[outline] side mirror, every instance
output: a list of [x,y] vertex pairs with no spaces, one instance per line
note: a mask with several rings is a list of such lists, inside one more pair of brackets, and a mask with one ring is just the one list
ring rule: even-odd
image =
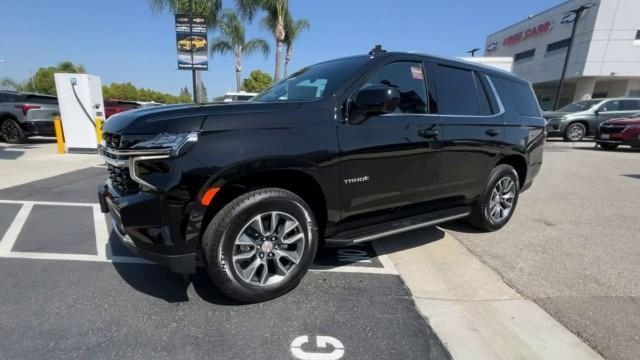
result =
[[363,122],[368,118],[372,116],[395,112],[398,107],[400,100],[400,95],[397,88],[385,86],[372,86],[360,90],[351,105],[352,107],[350,113],[350,123],[359,124]]

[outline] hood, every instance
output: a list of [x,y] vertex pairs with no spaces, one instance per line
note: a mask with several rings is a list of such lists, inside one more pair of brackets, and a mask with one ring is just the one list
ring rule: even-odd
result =
[[[259,113],[298,108],[301,103],[293,102],[270,103],[250,102],[221,102],[202,105],[194,105],[190,104],[161,106],[144,108],[122,112],[111,117],[103,124],[103,131],[120,134],[153,134],[165,132],[170,133],[183,133],[201,130],[206,119],[210,117],[216,117],[224,115],[240,115],[245,114],[249,115]],[[234,116],[235,120],[244,116]]]
[[543,117],[546,119],[556,118],[560,118],[569,114],[573,114],[568,112],[549,111],[545,111],[547,112],[543,112]]
[[611,125],[640,125],[640,117],[635,117],[637,118],[621,118],[611,119],[605,122],[604,124]]

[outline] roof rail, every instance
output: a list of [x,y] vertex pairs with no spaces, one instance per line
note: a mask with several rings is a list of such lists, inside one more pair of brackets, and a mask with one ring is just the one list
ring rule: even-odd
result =
[[382,48],[382,45],[375,45],[369,53],[369,55],[374,56],[384,53],[388,52]]

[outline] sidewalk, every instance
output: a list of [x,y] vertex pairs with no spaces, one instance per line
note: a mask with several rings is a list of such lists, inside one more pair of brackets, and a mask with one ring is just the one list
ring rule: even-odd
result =
[[54,176],[88,167],[101,165],[102,162],[97,155],[89,154],[57,154],[56,145],[55,141],[41,138],[30,139],[27,144],[8,144],[0,141],[0,167],[2,175],[0,182],[0,189],[6,188]]
[[417,307],[455,359],[601,359],[600,356],[533,302],[524,298],[503,282],[495,272],[476,258],[452,236],[437,228],[414,232],[382,240],[375,244],[386,252],[412,293]]

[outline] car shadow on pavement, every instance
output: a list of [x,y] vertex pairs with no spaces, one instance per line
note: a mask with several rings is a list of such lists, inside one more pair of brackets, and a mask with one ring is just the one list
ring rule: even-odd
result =
[[444,229],[453,231],[463,233],[473,234],[482,233],[483,231],[477,229],[468,224],[465,220],[458,220],[460,221],[456,221],[447,223],[440,225]]
[[220,305],[242,305],[242,303],[234,301],[221,293],[210,281],[204,269],[198,269],[197,273],[192,275],[184,276],[172,272],[159,265],[113,262],[114,267],[122,279],[134,289],[145,294],[173,303],[189,302],[189,287],[192,286],[198,297],[207,302]]
[[430,227],[428,228],[420,229],[383,238],[379,240],[376,240],[384,249],[387,254],[391,254],[396,252],[400,252],[436,242],[443,239],[445,236],[445,232],[438,227]]

